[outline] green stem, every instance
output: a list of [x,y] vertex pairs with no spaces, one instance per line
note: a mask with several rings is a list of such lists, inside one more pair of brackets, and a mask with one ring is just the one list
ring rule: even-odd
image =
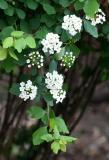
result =
[[50,107],[47,103],[47,111],[48,121],[49,123],[50,115]]
[[50,114],[50,108],[48,104],[47,105],[47,110],[48,122],[49,124]]

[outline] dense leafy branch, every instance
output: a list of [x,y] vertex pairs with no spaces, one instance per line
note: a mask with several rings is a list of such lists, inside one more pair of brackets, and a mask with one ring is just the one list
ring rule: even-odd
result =
[[[105,12],[106,9],[105,4],[96,0],[50,0],[20,0],[16,1],[10,0],[1,0],[0,5],[0,70],[9,76],[9,83],[7,101],[4,112],[4,115],[0,132],[0,144],[2,148],[5,148],[5,144],[9,142],[9,138],[7,135],[11,133],[11,129],[16,131],[22,117],[28,107],[27,113],[30,117],[35,119],[39,123],[37,130],[34,130],[31,136],[32,142],[36,146],[46,142],[50,143],[52,151],[57,154],[59,150],[66,152],[66,145],[69,143],[74,143],[77,139],[70,136],[69,130],[71,132],[79,122],[85,111],[88,103],[100,76],[107,77],[108,70],[109,66],[106,60],[108,56],[108,49],[107,45],[109,37],[108,22]],[[75,122],[73,116],[76,112],[76,111],[81,108],[81,112]],[[72,121],[72,116],[74,123],[68,128],[63,118],[65,118],[67,123]],[[89,56],[97,52],[99,52],[95,58],[96,62]],[[75,87],[73,81],[76,75],[78,80]],[[89,55],[85,62],[80,58],[86,56],[85,54]],[[95,46],[87,39],[93,39]],[[101,4],[105,9],[105,11],[101,10]],[[28,151],[31,151],[32,146],[31,144]],[[89,65],[87,60],[92,60]],[[10,137],[11,142],[15,137]],[[31,105],[30,100],[34,100]],[[96,47],[101,45],[102,42],[102,47]],[[97,42],[94,41],[96,37]]]

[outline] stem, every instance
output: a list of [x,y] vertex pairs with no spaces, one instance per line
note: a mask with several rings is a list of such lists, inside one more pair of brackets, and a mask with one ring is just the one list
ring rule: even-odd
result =
[[47,102],[47,111],[48,123],[49,125],[50,113],[50,107]]

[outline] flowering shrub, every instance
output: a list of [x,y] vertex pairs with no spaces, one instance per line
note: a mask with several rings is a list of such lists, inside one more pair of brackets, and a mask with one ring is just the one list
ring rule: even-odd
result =
[[67,126],[64,120],[61,116],[57,117],[55,114],[55,108],[54,106],[58,103],[62,103],[66,98],[67,93],[70,92],[67,86],[70,85],[65,83],[66,75],[64,71],[67,71],[74,67],[76,61],[79,56],[80,52],[77,43],[82,38],[82,34],[85,32],[94,38],[98,38],[98,27],[104,23],[105,23],[106,19],[105,13],[100,9],[100,5],[97,0],[50,0],[52,1],[46,0],[20,0],[16,1],[10,0],[0,0],[0,9],[2,13],[2,16],[0,20],[0,40],[1,38],[0,52],[1,70],[9,73],[13,72],[15,76],[18,76],[18,68],[23,68],[24,72],[20,74],[19,80],[13,82],[10,87],[10,93],[20,98],[20,100],[27,101],[33,101],[35,107],[31,106],[28,110],[28,113],[31,117],[41,121],[42,126],[37,129],[33,134],[32,140],[34,145],[39,145],[44,142],[50,143],[52,151],[57,154],[59,150],[66,152],[66,145],[69,143],[74,143],[76,140],[76,138],[69,135],[69,131]]

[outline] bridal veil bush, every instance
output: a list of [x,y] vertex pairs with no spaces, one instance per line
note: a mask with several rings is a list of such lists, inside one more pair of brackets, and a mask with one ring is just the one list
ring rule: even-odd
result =
[[[66,151],[67,144],[75,142],[77,138],[70,135],[69,128],[68,124],[64,120],[61,114],[57,116],[55,112],[57,106],[61,107],[60,103],[64,103],[68,94],[70,91],[68,86],[71,84],[66,83],[66,74],[75,67],[76,62],[83,52],[84,45],[83,43],[81,48],[79,45],[85,34],[96,39],[103,36],[103,33],[101,33],[102,27],[105,25],[104,29],[107,33],[106,24],[107,18],[104,10],[99,0],[16,0],[0,0],[0,68],[1,72],[4,72],[12,78],[9,87],[9,97],[7,106],[9,113],[11,109],[11,104],[16,99],[23,104],[21,110],[26,102],[29,106],[27,110],[27,114],[32,118],[36,119],[39,124],[38,126],[32,134],[31,140],[35,146],[39,145],[45,142],[50,144],[52,151],[57,154],[60,150],[64,152]],[[1,129],[1,135],[5,137],[6,128],[11,124],[13,116],[12,117],[8,117],[6,112]],[[5,123],[7,118],[8,122]],[[62,111],[65,108],[61,108]]]

